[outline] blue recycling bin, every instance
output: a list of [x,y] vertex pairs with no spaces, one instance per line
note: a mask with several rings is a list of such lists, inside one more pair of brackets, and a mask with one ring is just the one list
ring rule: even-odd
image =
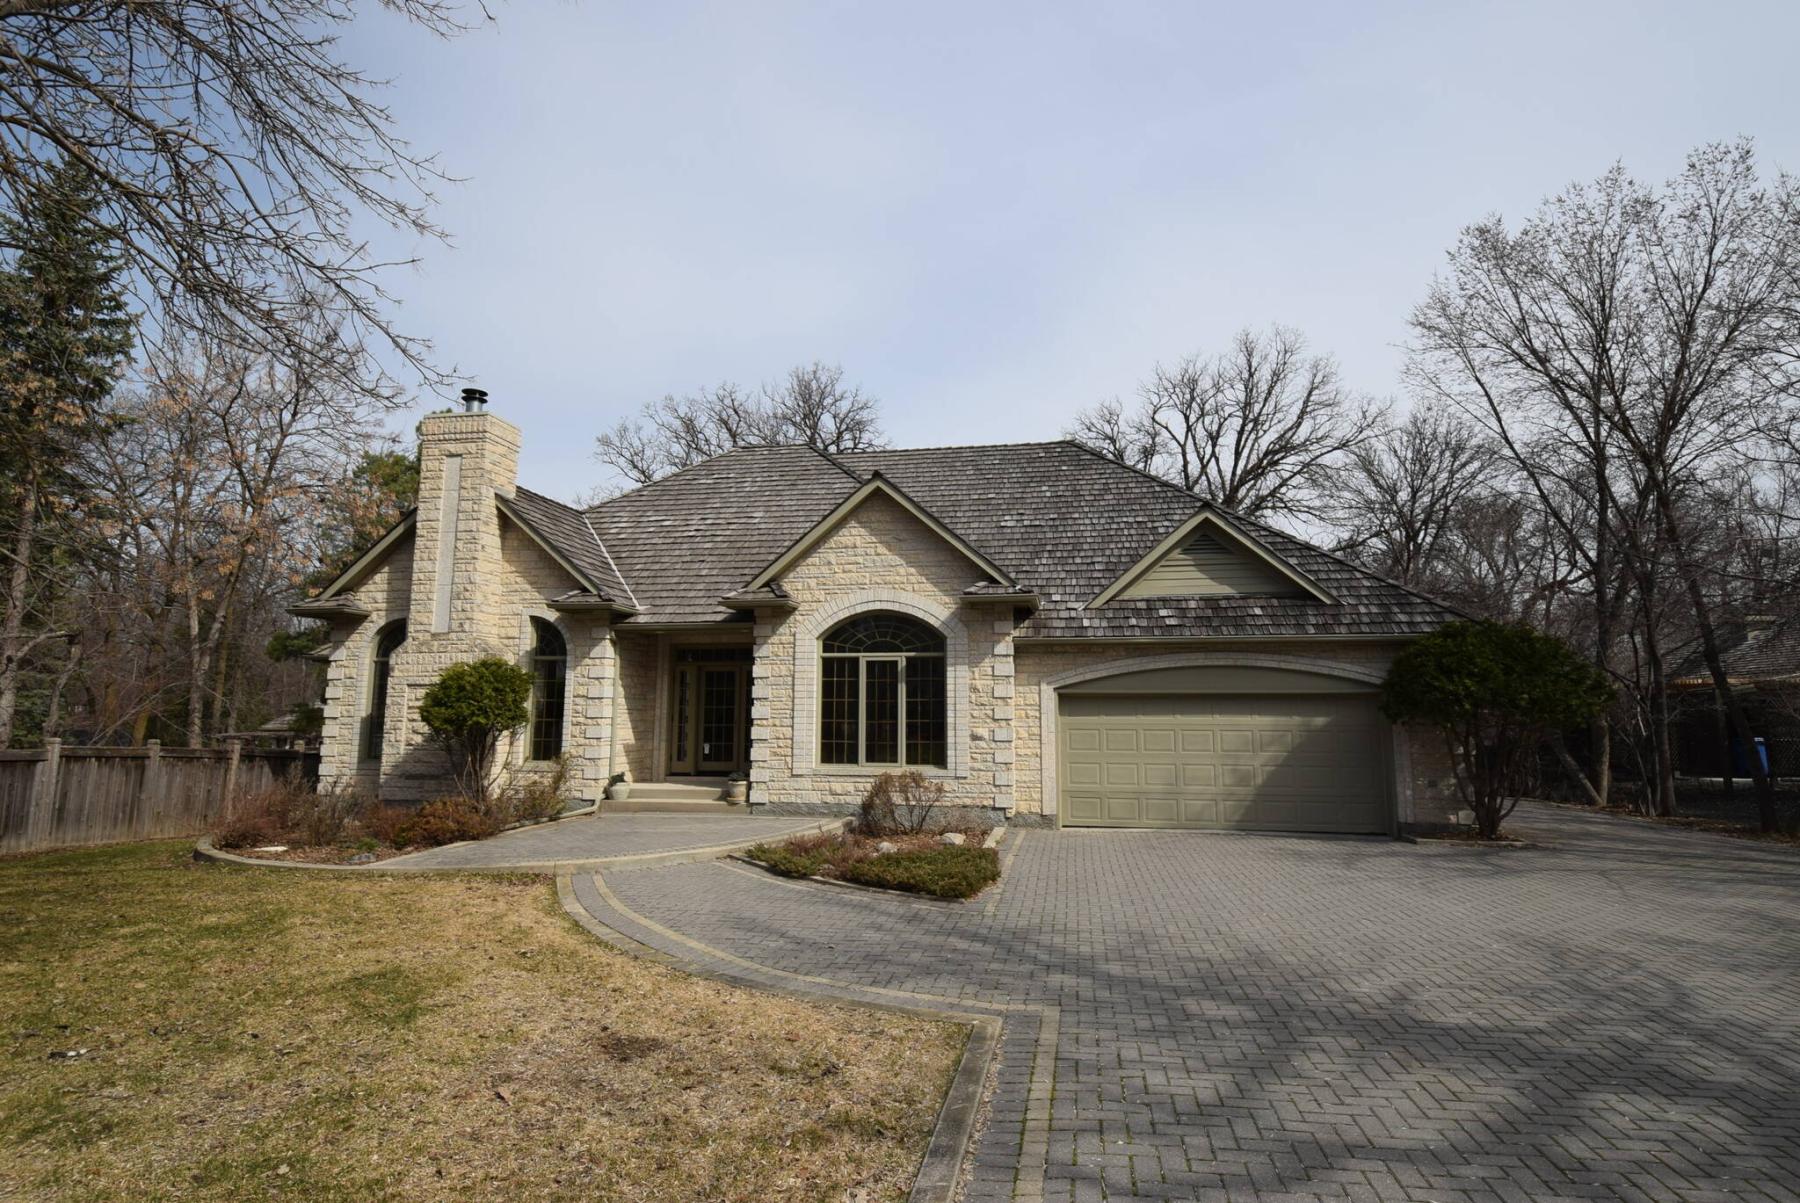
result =
[[[1733,774],[1736,776],[1749,778],[1752,774],[1752,764],[1744,746],[1734,736],[1732,743]],[[1762,773],[1768,775],[1770,763],[1765,738],[1757,736],[1752,738]]]

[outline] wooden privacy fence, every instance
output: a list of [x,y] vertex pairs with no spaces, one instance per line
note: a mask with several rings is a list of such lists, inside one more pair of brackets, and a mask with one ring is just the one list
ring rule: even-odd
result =
[[143,747],[65,747],[51,739],[43,749],[0,752],[0,853],[30,852],[43,849],[200,834],[229,812],[238,801],[295,772],[316,781],[318,753],[285,749],[246,749],[236,740],[223,749],[162,748],[156,740]]

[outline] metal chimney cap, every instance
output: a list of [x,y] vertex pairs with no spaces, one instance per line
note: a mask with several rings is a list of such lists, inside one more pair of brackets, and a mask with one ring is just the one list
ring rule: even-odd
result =
[[488,395],[485,390],[473,387],[466,387],[461,390],[465,413],[479,413],[485,411]]

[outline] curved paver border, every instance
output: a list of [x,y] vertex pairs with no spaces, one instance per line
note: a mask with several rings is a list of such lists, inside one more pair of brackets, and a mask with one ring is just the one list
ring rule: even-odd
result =
[[[197,841],[193,857],[198,861],[295,870],[319,870],[358,873],[511,873],[526,872],[553,875],[591,872],[606,868],[639,868],[714,860],[746,850],[770,838],[767,833],[755,837],[721,844],[592,858],[516,861],[503,864],[455,866],[405,864],[406,856],[361,865],[331,864],[273,860],[241,856],[215,848],[210,835]],[[781,838],[840,829],[852,820],[845,818],[833,818],[809,824],[778,833]]]
[[[1000,1049],[1001,1021],[996,1017],[963,1010],[947,1010],[914,1004],[835,995],[819,988],[788,987],[746,976],[702,966],[652,947],[605,923],[582,903],[576,893],[572,874],[562,873],[556,877],[557,896],[566,914],[592,936],[621,951],[694,976],[811,1003],[823,1002],[965,1025],[970,1031],[909,1196],[909,1203],[951,1203],[976,1129],[988,1076]],[[607,902],[623,913],[643,920],[618,902],[595,872],[591,877]],[[787,975],[782,971],[757,966],[766,973]],[[830,979],[803,979],[814,984]]]

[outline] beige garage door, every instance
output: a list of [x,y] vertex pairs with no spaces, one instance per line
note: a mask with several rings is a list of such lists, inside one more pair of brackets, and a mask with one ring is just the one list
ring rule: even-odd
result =
[[1066,695],[1060,701],[1059,734],[1062,819],[1066,825],[1380,833],[1390,830],[1391,813],[1386,730],[1371,695],[1336,696]]

